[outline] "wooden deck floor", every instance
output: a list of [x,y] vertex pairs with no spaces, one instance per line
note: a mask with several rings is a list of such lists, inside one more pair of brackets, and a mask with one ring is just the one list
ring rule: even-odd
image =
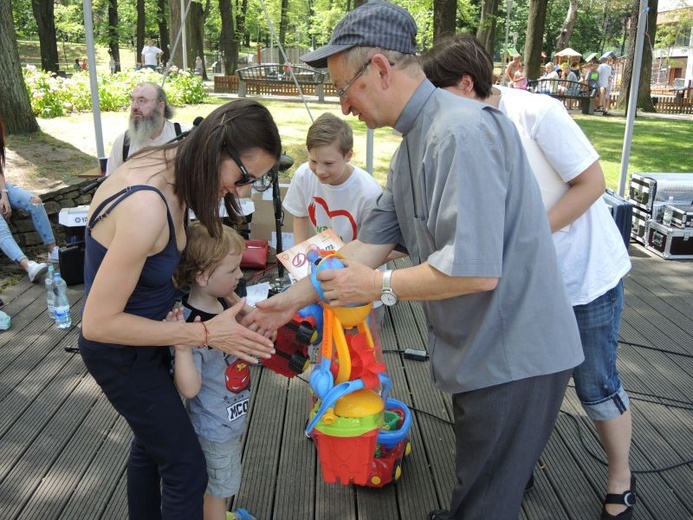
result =
[[[87,373],[79,355],[64,350],[76,344],[78,322],[67,332],[56,329],[46,316],[42,286],[23,281],[2,295],[12,322],[11,330],[0,332],[0,519],[89,519],[127,519],[125,492],[125,463],[131,435]],[[390,310],[382,339],[388,371],[394,382],[393,396],[413,407],[412,454],[404,462],[401,480],[380,490],[322,483],[314,446],[302,435],[307,413],[308,384],[297,378],[290,380],[264,369],[253,369],[253,395],[249,429],[245,444],[242,488],[236,502],[263,520],[422,520],[429,510],[447,506],[453,483],[453,434],[450,398],[434,389],[430,381],[428,363],[404,359],[400,354],[408,347],[425,348],[425,325],[419,304],[403,303]],[[633,469],[643,471],[672,466],[693,458],[693,263],[663,261],[632,245],[633,270],[626,281],[626,304],[621,331],[622,342],[619,369],[633,402],[634,426]],[[603,456],[592,427],[570,387],[554,432],[536,471],[536,485],[524,498],[522,519],[597,519],[606,476],[605,467],[589,455]],[[639,474],[636,519],[693,520],[693,464],[689,463],[664,471]],[[81,309],[83,294],[81,285],[69,289],[73,310]]]

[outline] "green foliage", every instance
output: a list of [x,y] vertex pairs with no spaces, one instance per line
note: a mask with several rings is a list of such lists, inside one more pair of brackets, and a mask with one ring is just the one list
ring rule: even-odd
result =
[[[89,77],[88,72],[76,72],[68,79],[54,77],[33,67],[26,67],[24,73],[25,81],[33,112],[36,116],[44,118],[53,118],[76,112],[88,111],[92,109],[92,104]],[[105,112],[125,110],[130,104],[130,96],[134,87],[144,81],[150,81],[157,84],[161,83],[162,75],[148,69],[144,70],[101,75],[98,82],[100,110]],[[200,77],[184,71],[171,70],[164,87],[170,104],[176,106],[202,103],[207,95]]]

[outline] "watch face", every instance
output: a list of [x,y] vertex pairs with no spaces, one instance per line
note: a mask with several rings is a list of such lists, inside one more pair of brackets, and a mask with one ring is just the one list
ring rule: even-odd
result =
[[395,293],[390,290],[386,290],[381,293],[381,300],[384,305],[391,306],[395,305],[398,301],[398,299]]

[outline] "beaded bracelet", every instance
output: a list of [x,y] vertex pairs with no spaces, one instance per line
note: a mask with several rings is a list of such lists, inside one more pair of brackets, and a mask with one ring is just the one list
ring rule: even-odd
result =
[[208,329],[205,323],[201,321],[200,322],[204,329],[205,335],[205,339],[202,345],[200,346],[207,347],[208,347],[208,336],[209,334]]

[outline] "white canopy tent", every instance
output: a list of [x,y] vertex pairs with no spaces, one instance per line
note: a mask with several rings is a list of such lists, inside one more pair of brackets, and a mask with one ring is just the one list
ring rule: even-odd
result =
[[568,47],[559,52],[556,53],[555,56],[560,57],[580,57],[583,55],[582,54]]

